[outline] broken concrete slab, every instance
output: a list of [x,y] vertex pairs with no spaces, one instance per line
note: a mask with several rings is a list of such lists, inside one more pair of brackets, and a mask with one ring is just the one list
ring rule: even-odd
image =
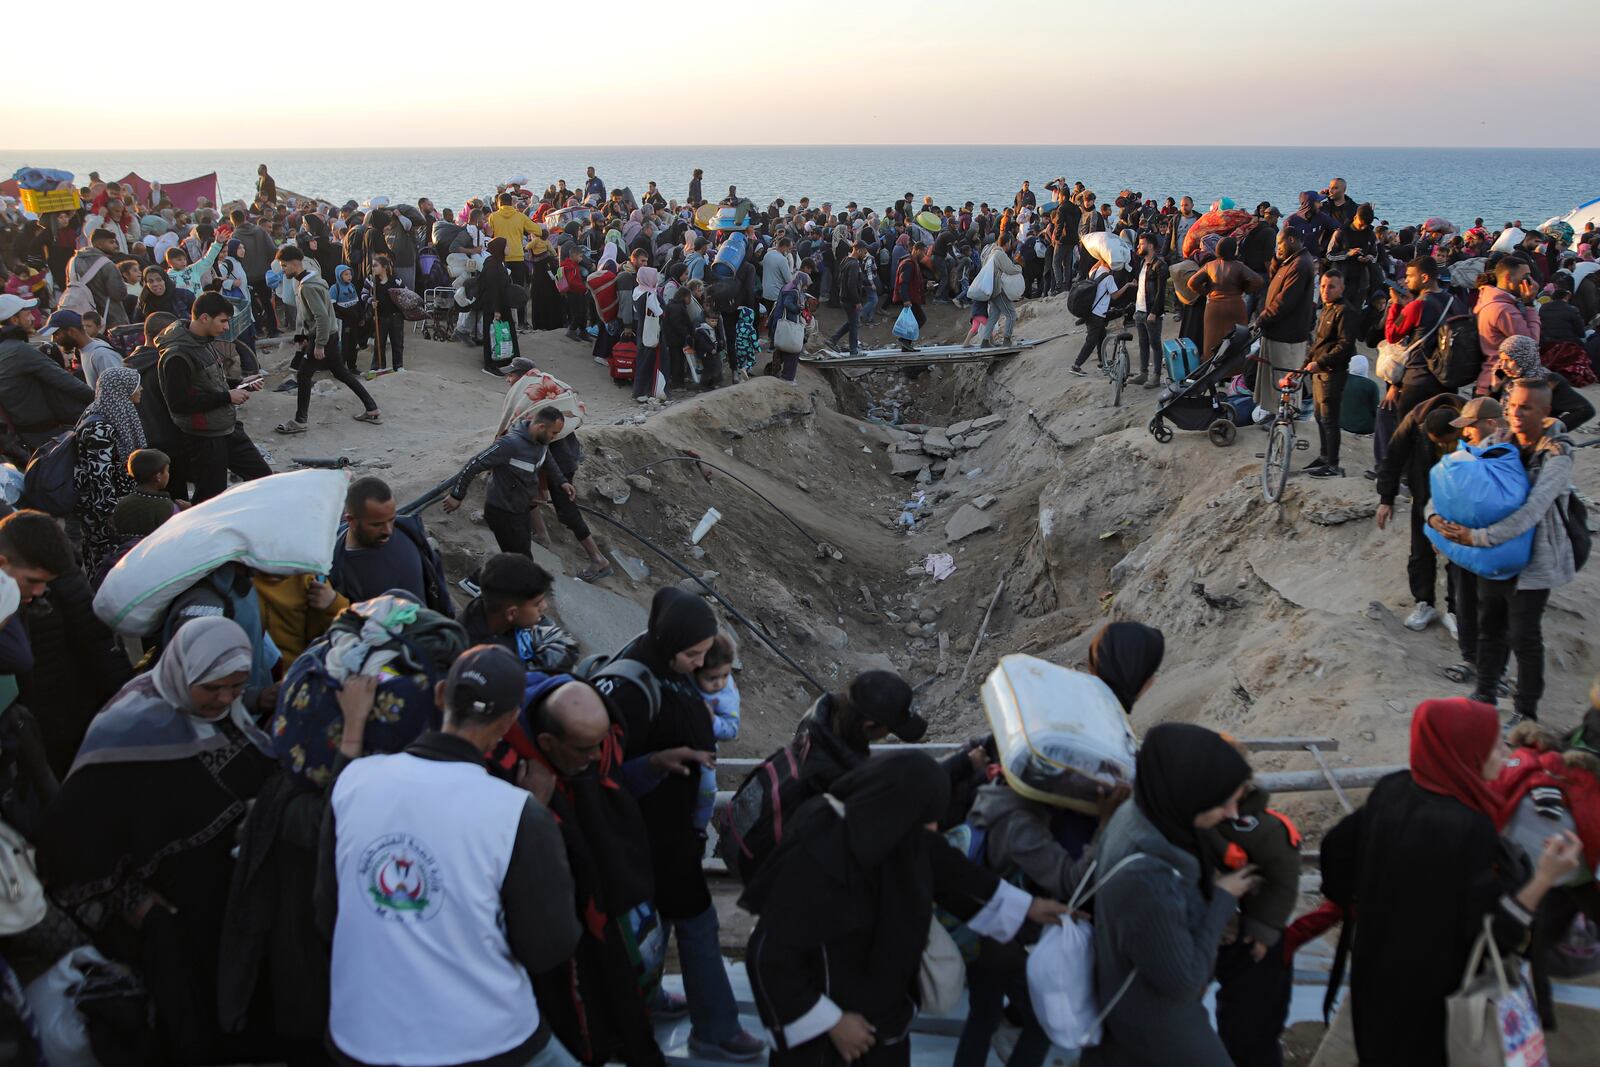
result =
[[975,430],[989,430],[999,426],[1006,422],[1006,416],[995,414],[985,416],[981,417],[972,421],[972,428]]
[[976,431],[963,436],[957,443],[963,449],[969,450],[978,448],[993,435],[988,431]]
[[972,501],[972,505],[981,511],[986,510],[990,507],[997,501],[997,497],[992,494],[985,494],[978,497]]
[[993,518],[969,503],[964,505],[951,517],[946,527],[947,541],[957,542],[975,534],[993,529],[995,525]]
[[928,464],[928,458],[921,454],[909,454],[893,453],[891,457],[891,474],[898,476],[910,476],[927,469]]
[[920,438],[914,438],[906,441],[897,442],[893,447],[892,451],[895,453],[920,453],[922,450],[922,442]]
[[941,457],[950,457],[957,451],[955,446],[945,434],[931,432],[922,440],[922,449],[926,454]]
[[966,433],[973,428],[973,420],[963,420],[949,426],[947,432],[947,436],[953,438]]
[[579,640],[583,653],[609,653],[620,649],[646,628],[648,622],[646,609],[631,600],[596,584],[585,583],[564,575],[555,576],[551,599],[553,615]]

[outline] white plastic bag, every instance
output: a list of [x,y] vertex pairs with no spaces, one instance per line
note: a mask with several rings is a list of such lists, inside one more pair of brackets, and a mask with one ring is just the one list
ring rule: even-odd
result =
[[774,347],[776,351],[786,354],[798,354],[804,351],[805,331],[804,325],[800,320],[780,317],[775,326]]
[[647,311],[640,335],[640,344],[645,347],[655,347],[659,344],[661,331],[660,316],[652,314]]
[[1001,274],[1000,278],[1002,291],[1009,300],[1014,301],[1022,299],[1025,292],[1025,279],[1021,273],[1014,274]]
[[968,286],[967,291],[967,299],[977,301],[986,301],[992,298],[994,289],[995,270],[992,254],[983,264]]
[[25,997],[36,1018],[46,1061],[53,1067],[101,1067],[92,1052],[84,1018],[77,1008],[75,998],[89,968],[97,965],[110,966],[109,961],[90,945],[72,950],[25,988]]
[[10,936],[30,929],[45,917],[48,907],[42,884],[37,873],[32,846],[12,827],[0,819],[0,936]]
[[1080,242],[1088,253],[1114,269],[1122,269],[1127,267],[1131,259],[1132,249],[1125,240],[1115,234],[1101,231],[1084,235]]
[[218,567],[233,560],[269,574],[328,574],[348,482],[345,473],[327,470],[301,470],[240,483],[220,495],[173,516],[135,546],[109,572],[94,599],[95,614],[119,635],[144,636],[156,629],[174,599]]
[[1377,347],[1377,361],[1375,373],[1378,380],[1391,385],[1400,385],[1404,376],[1405,365],[1409,351],[1409,346],[1384,340]]

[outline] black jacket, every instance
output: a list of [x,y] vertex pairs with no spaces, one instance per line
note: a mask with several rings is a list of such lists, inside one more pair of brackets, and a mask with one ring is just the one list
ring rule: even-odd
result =
[[1358,335],[1357,330],[1359,313],[1345,301],[1338,301],[1330,305],[1324,305],[1313,332],[1307,354],[1309,362],[1314,360],[1323,372],[1346,371],[1355,352]]
[[1378,468],[1376,481],[1380,502],[1393,506],[1401,478],[1405,474],[1413,498],[1412,509],[1423,509],[1431,498],[1429,472],[1438,458],[1423,426],[1428,415],[1437,408],[1443,406],[1459,411],[1465,402],[1457,394],[1442,394],[1422,402],[1405,415],[1392,435],[1388,450]]
[[1277,260],[1264,300],[1259,322],[1265,339],[1277,342],[1294,343],[1305,342],[1309,337],[1314,307],[1314,261],[1309,253],[1302,251],[1289,260]]
[[1144,300],[1146,312],[1151,314],[1162,315],[1165,311],[1169,269],[1165,261],[1158,257],[1147,263],[1143,261],[1130,266],[1136,278],[1144,271]]
[[160,384],[158,372],[159,351],[154,345],[146,344],[135,349],[124,361],[125,366],[137,371],[141,378],[141,398],[137,406],[147,440],[153,448],[176,448],[180,443],[180,433],[167,406]]
[[841,263],[839,275],[839,292],[841,301],[847,305],[854,305],[863,303],[865,299],[862,277],[862,261],[854,257],[849,257]]
[[[421,515],[399,515],[395,522],[395,533],[401,535],[415,547],[421,559],[425,588],[423,592],[425,607],[451,618],[455,617],[453,604],[447,588],[444,565],[440,554],[428,540]],[[334,589],[354,603],[380,596],[394,586],[386,585],[382,588],[370,588],[362,585],[355,575],[344,570],[347,553],[346,541],[342,531],[336,542],[328,580]]]
[[1582,314],[1570,301],[1551,300],[1540,307],[1539,312],[1541,323],[1540,344],[1546,345],[1558,342],[1582,343],[1586,330],[1586,323]]
[[477,475],[486,470],[490,472],[490,482],[485,505],[513,512],[526,511],[532,507],[539,491],[538,479],[541,469],[546,473],[553,493],[567,481],[547,446],[532,440],[525,424],[517,423],[464,466],[449,493],[456,500],[464,499]]
[[15,428],[22,433],[42,433],[73,424],[82,410],[94,397],[92,389],[28,342],[26,331],[18,327],[9,327],[0,331],[0,407]]

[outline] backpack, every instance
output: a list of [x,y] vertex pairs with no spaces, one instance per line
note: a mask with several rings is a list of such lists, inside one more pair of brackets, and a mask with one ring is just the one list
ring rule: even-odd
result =
[[1068,293],[1066,302],[1069,313],[1079,318],[1087,318],[1092,312],[1098,287],[1098,276],[1083,279],[1073,284]]
[[616,658],[615,654],[592,654],[580,660],[571,672],[574,678],[588,682],[603,695],[609,696],[622,684],[632,685],[641,691],[646,700],[647,722],[654,722],[660,710],[661,694],[659,681],[645,665],[635,660]]
[[70,310],[81,315],[88,312],[102,310],[97,307],[93,294],[88,288],[89,284],[110,261],[109,257],[103,256],[96,260],[84,275],[69,279],[56,304],[56,310]]
[[20,504],[24,507],[36,509],[59,518],[73,514],[78,499],[75,483],[77,431],[87,423],[81,422],[77,426],[52,438],[35,450],[26,467]]
[[1592,535],[1588,526],[1588,513],[1586,505],[1576,492],[1568,492],[1563,500],[1558,499],[1557,506],[1572,547],[1575,570],[1581,570],[1589,558],[1592,546]]
[[1446,307],[1441,322],[1436,328],[1436,343],[1426,356],[1428,369],[1445,388],[1453,390],[1472,383],[1477,379],[1483,360],[1476,317],[1469,311],[1451,315],[1455,302],[1453,297]]
[[435,223],[432,231],[433,247],[441,257],[446,257],[453,251],[452,246],[457,236],[464,232],[465,227],[454,223],[441,221]]
[[753,770],[738,787],[726,807],[718,811],[713,820],[717,834],[715,853],[729,868],[747,883],[781,842],[786,814],[790,816],[808,798],[801,776],[801,771],[808,756],[811,742],[809,734],[805,734],[776,751]]

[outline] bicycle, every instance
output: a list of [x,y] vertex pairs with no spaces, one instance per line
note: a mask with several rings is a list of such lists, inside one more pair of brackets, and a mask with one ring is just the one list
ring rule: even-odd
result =
[[[1309,449],[1309,441],[1296,440],[1294,425],[1300,409],[1300,383],[1305,370],[1286,371],[1279,382],[1279,405],[1269,432],[1267,448],[1263,454],[1262,485],[1264,498],[1269,503],[1275,503],[1281,498],[1289,473],[1292,456],[1295,451]],[[1251,362],[1268,364],[1266,357],[1249,356]]]
[[[1129,377],[1130,361],[1128,346],[1134,339],[1134,334],[1125,328],[1114,335],[1109,334],[1099,343],[1097,355],[1100,368],[1111,382],[1114,408],[1120,406],[1124,387]],[[1105,349],[1107,342],[1112,344],[1111,357],[1107,359]],[[1124,318],[1123,322],[1124,328],[1131,323],[1131,315]]]

